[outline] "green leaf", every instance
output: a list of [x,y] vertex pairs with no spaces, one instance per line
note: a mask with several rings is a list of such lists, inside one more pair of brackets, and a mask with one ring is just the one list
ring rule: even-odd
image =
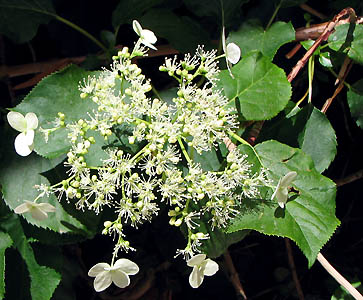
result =
[[173,47],[183,53],[194,52],[198,45],[205,45],[206,47],[210,47],[210,41],[208,38],[208,33],[197,23],[189,17],[180,17],[167,9],[151,9],[143,16],[139,20],[143,28],[146,28],[151,30],[159,37],[167,39]]
[[215,149],[213,148],[209,151],[205,151],[200,154],[199,154],[195,151],[193,151],[193,148],[188,148],[188,153],[189,155],[195,163],[199,163],[204,171],[218,171],[221,165],[220,163]]
[[[27,266],[29,273],[31,282],[30,287],[30,292],[33,300],[49,300],[54,292],[55,289],[58,285],[62,277],[54,270],[45,266],[42,266],[38,264],[35,258],[33,250],[31,246],[28,242],[23,232],[22,226],[18,218],[14,213],[13,215],[8,215],[7,219],[1,223],[1,227],[6,229],[14,243],[15,248],[17,249],[24,260]],[[8,266],[15,269],[18,266]],[[21,288],[21,282],[19,282],[19,288]]]
[[116,30],[121,24],[131,23],[135,19],[139,19],[145,12],[149,10],[153,7],[163,2],[163,0],[145,0],[141,1],[137,0],[124,0],[120,1],[116,8],[113,12],[112,19],[112,25]]
[[200,224],[199,228],[201,232],[208,233],[210,238],[207,240],[203,241],[201,248],[203,253],[206,253],[208,257],[212,258],[216,258],[225,253],[229,246],[234,244],[242,240],[249,234],[250,230],[241,230],[236,232],[230,233],[226,233],[221,230],[222,229],[216,228],[212,230],[207,221]]
[[[88,72],[76,66],[72,65],[43,79],[25,98],[14,110],[24,114],[28,112],[34,112],[37,116],[39,120],[39,126],[45,129],[54,127],[53,123],[58,116],[58,112],[65,113],[65,120],[66,124],[78,121],[80,118],[89,119],[88,113],[97,108],[95,103],[89,99],[81,99],[79,95],[78,84],[89,76],[99,74],[96,72]],[[36,129],[35,142],[35,151],[40,155],[49,158],[54,158],[67,153],[70,148],[70,143],[67,137],[69,131],[65,128],[61,128],[50,134],[47,143],[42,132]],[[98,132],[94,134],[97,143],[92,146],[86,159],[90,165],[99,165],[101,159],[106,159],[106,154],[101,148],[107,144]]]
[[228,70],[220,71],[218,87],[223,88],[226,97],[230,100],[228,106],[233,107],[236,105],[240,108],[241,115],[247,120],[264,120],[269,119],[275,116],[285,107],[289,100],[291,95],[291,85],[287,80],[284,71],[272,63],[269,58],[264,56],[258,52],[253,52],[246,56],[237,64],[232,68],[233,78],[229,74]]
[[335,157],[337,150],[337,143],[334,130],[329,121],[328,118],[312,105],[307,105],[302,109],[296,108],[295,114],[278,117],[266,123],[260,133],[258,141],[273,139],[293,147],[297,147],[301,149],[306,153],[310,155],[314,162],[316,169],[321,173],[328,167]]
[[55,11],[52,4],[52,1],[46,0],[0,0],[0,33],[5,35],[16,43],[24,43],[30,40],[35,36],[40,24],[46,24],[51,20],[56,17]]
[[227,27],[232,25],[241,18],[241,6],[245,3],[249,2],[249,0],[201,0],[197,1],[193,0],[183,0],[184,3],[191,12],[200,17],[212,17],[216,19],[216,24],[221,24],[222,20],[222,14],[224,14],[224,23],[223,25]]
[[[358,63],[363,64],[363,24],[357,24],[351,27],[350,28],[351,24],[344,24],[337,27],[334,33],[328,39],[330,48],[336,51],[342,51],[346,52],[350,58]],[[351,31],[354,29],[353,33]]]
[[363,78],[350,87],[352,88],[348,90],[347,94],[347,98],[352,118],[355,119],[358,126],[363,129]]
[[[3,197],[7,205],[13,210],[25,200],[32,201],[37,197],[39,193],[34,187],[36,185],[45,184],[49,185],[49,180],[40,174],[54,167],[54,161],[46,159],[33,154],[27,157],[20,157],[13,150],[7,152],[7,159],[0,167],[0,181],[2,188]],[[46,202],[56,207],[56,213],[48,213],[48,218],[44,220],[40,221],[33,219],[29,213],[21,214],[29,223],[43,228],[47,228],[60,233],[72,232],[76,228],[78,232],[87,231],[86,227],[66,212],[53,194],[44,197],[38,200],[38,202]],[[59,162],[58,158],[55,162]]]
[[248,55],[252,51],[256,50],[261,52],[265,56],[272,60],[278,49],[283,45],[291,41],[295,40],[295,31],[291,23],[277,22],[273,23],[271,27],[266,31],[263,28],[259,20],[251,20],[242,24],[238,31],[230,33],[227,40],[227,43],[234,42],[240,47],[243,56]]
[[330,163],[334,160],[337,150],[337,145],[336,136],[334,130],[325,114],[322,113],[314,107],[310,110],[309,118],[305,126],[303,134],[300,137],[300,147],[305,153],[309,154],[313,161],[316,169],[320,174],[329,167]]
[[233,219],[227,231],[232,232],[245,229],[252,229],[268,235],[287,237],[295,241],[307,258],[310,266],[313,264],[322,247],[329,239],[340,222],[335,216],[335,200],[336,188],[334,182],[318,173],[314,168],[314,164],[310,157],[299,149],[293,148],[275,141],[268,141],[257,145],[255,148],[262,160],[263,165],[268,169],[276,185],[279,179],[291,171],[296,171],[298,175],[292,185],[299,192],[294,193],[290,193],[290,201],[287,202],[285,209],[279,208],[276,200],[271,200],[271,191],[262,196],[263,199],[244,200],[241,206],[240,215]]
[[114,33],[107,30],[102,30],[100,36],[101,36],[101,40],[104,45],[106,45],[107,48],[112,50],[115,47],[116,43],[116,37]]
[[5,280],[4,282],[5,274],[5,250],[11,246],[12,245],[12,241],[10,237],[7,233],[0,231],[0,299],[4,299],[3,298],[5,294]]

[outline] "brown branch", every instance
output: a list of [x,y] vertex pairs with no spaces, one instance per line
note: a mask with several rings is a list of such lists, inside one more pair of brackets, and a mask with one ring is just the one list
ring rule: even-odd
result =
[[232,259],[228,250],[226,250],[226,252],[224,254],[224,259],[225,263],[230,275],[229,279],[234,287],[237,294],[242,296],[245,300],[247,299],[247,297],[244,291],[240,281],[239,276],[234,266]]
[[[308,27],[297,28],[295,32],[295,40],[298,41],[309,40],[314,39],[314,40],[318,38],[324,31],[329,22],[324,22],[326,23],[315,24]],[[349,19],[350,18],[346,19],[343,19],[337,22],[335,27],[345,24],[351,23]],[[357,24],[363,24],[363,17],[361,16],[357,18],[355,22]]]
[[297,292],[298,296],[300,300],[304,300],[304,295],[301,287],[300,282],[297,275],[296,268],[293,255],[292,252],[292,250],[289,239],[288,238],[284,238],[285,242],[285,244],[288,256],[288,260],[293,279]]
[[345,19],[348,14],[350,20],[355,22],[356,18],[355,11],[351,8],[347,8],[345,9],[344,9],[338,14],[334,17],[332,21],[327,24],[323,32],[315,42],[306,53],[301,60],[299,60],[295,67],[294,67],[290,73],[287,78],[289,82],[291,82],[305,65],[309,59],[323,41],[326,41],[330,35],[334,30],[335,27],[340,20]]
[[353,182],[362,178],[363,178],[363,169],[360,170],[346,177],[339,179],[334,180],[336,184],[338,187]]

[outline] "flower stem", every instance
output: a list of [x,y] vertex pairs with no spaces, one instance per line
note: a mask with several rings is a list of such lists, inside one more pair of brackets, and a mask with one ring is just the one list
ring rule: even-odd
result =
[[76,30],[91,40],[100,47],[103,51],[108,52],[108,50],[102,43],[89,33],[82,28],[68,20],[61,17],[57,15],[55,15],[55,18],[59,21],[60,21]]
[[183,142],[179,136],[178,141],[178,142],[180,146],[184,156],[189,164],[192,164],[192,161],[189,156],[183,143]]
[[267,31],[271,25],[277,14],[281,6],[282,2],[282,0],[281,0],[279,4],[277,6],[267,25],[265,31]]
[[263,166],[262,162],[254,147],[251,145],[246,141],[242,138],[233,132],[229,130],[228,133],[230,136],[238,141],[243,144],[246,145],[252,149],[258,160],[261,165],[262,166]]

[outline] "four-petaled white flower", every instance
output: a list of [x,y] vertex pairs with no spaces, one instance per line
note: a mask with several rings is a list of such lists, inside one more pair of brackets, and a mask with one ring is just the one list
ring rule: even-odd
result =
[[211,276],[215,274],[218,270],[219,268],[218,264],[214,261],[210,259],[206,259],[206,255],[204,254],[198,254],[190,258],[187,262],[188,267],[193,267],[193,270],[189,277],[189,281],[190,285],[194,288],[198,288],[202,283],[204,278],[204,276]]
[[133,28],[134,30],[140,38],[141,43],[150,48],[154,50],[157,50],[157,48],[152,44],[156,43],[157,39],[157,38],[153,32],[149,30],[145,29],[142,28],[138,21],[134,20],[133,23]]
[[112,282],[120,288],[125,288],[130,284],[130,280],[129,275],[136,275],[139,271],[139,267],[133,262],[127,259],[119,259],[111,266],[107,263],[99,263],[94,266],[89,270],[88,275],[92,277],[96,277],[94,281],[94,287],[97,292],[100,292],[106,289],[110,286]]
[[288,198],[288,189],[297,176],[297,172],[293,171],[287,173],[284,177],[280,178],[280,179],[276,188],[271,198],[272,201],[275,197],[276,197],[278,204],[281,208],[284,208]]
[[22,156],[26,156],[30,154],[34,148],[33,139],[34,141],[34,131],[38,126],[38,119],[35,113],[30,112],[25,115],[25,118],[21,113],[12,111],[7,114],[7,118],[10,126],[21,133],[16,137],[15,142],[15,149],[18,154]]
[[25,200],[24,203],[21,204],[14,209],[14,212],[18,214],[23,214],[27,212],[30,212],[33,218],[40,221],[45,219],[48,217],[47,212],[55,212],[56,208],[52,205],[48,203],[38,203]]
[[232,78],[234,78],[234,77],[231,71],[231,64],[236,64],[239,60],[241,56],[241,51],[239,47],[239,46],[234,43],[230,43],[227,45],[226,46],[225,29],[223,26],[222,33],[222,46],[226,57],[226,61],[227,67]]

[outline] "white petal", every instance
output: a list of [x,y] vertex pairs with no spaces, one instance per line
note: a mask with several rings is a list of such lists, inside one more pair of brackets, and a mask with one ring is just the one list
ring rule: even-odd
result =
[[192,272],[189,277],[189,282],[192,288],[197,288],[202,284],[204,277],[204,276],[200,271],[198,267],[194,267]]
[[295,179],[297,175],[297,172],[293,171],[292,171],[288,173],[281,179],[280,184],[281,187],[288,188]]
[[23,203],[21,204],[14,209],[14,212],[17,214],[22,214],[29,211],[30,209],[30,208],[28,203]]
[[229,43],[226,48],[226,52],[227,58],[232,64],[236,64],[239,60],[241,55],[241,51],[239,47],[234,43]]
[[38,207],[45,212],[55,212],[56,210],[56,208],[52,205],[48,203],[40,203],[39,202]]
[[94,287],[97,292],[100,292],[106,289],[110,286],[112,282],[111,275],[109,272],[110,271],[103,271],[97,275],[94,281]]
[[16,138],[14,143],[16,152],[20,155],[23,156],[28,156],[32,151],[34,147],[34,145],[33,144],[29,145],[28,143],[28,139],[24,133],[20,133]]
[[205,260],[206,256],[205,254],[198,254],[194,256],[187,261],[187,265],[190,267],[196,266],[199,265]]
[[32,145],[34,140],[34,130],[30,129],[32,130],[26,130],[28,131],[24,132],[25,136],[25,138],[27,145]]
[[116,286],[120,287],[118,288],[123,288],[127,287],[130,283],[130,279],[128,275],[125,273],[119,270],[115,270],[110,272],[112,279],[112,280]]
[[146,41],[142,39],[141,38],[141,42],[146,46],[154,50],[157,50],[157,48],[151,44]]
[[48,217],[47,213],[42,210],[36,206],[34,206],[29,210],[33,218],[37,220],[41,221],[47,218]]
[[154,33],[154,32],[151,31],[146,29],[143,29],[142,32],[142,36],[143,40],[144,40],[148,43],[152,44],[156,43],[157,39],[157,38]]
[[278,203],[281,208],[284,208],[286,201],[287,203],[288,195],[288,189],[286,188],[281,189],[277,190],[276,197]]
[[105,270],[105,268],[109,267],[111,266],[107,263],[98,263],[95,265],[89,270],[88,275],[89,276],[93,277],[97,276],[97,275]]
[[137,34],[137,35],[141,37],[142,33],[142,28],[138,21],[137,20],[133,20],[132,26],[133,24],[133,29]]
[[219,269],[219,265],[214,261],[210,259],[207,259],[206,262],[204,269],[204,275],[209,276],[211,276],[215,274]]
[[27,128],[27,123],[24,117],[21,113],[12,111],[7,114],[7,118],[9,123],[11,127],[20,132],[22,132],[26,130]]
[[35,113],[31,112],[25,115],[25,119],[27,124],[27,129],[36,129],[38,126],[38,119]]
[[115,262],[114,267],[121,270],[124,272],[129,275],[134,275],[138,273],[139,272],[139,268],[138,265],[130,260],[126,259],[119,259]]

